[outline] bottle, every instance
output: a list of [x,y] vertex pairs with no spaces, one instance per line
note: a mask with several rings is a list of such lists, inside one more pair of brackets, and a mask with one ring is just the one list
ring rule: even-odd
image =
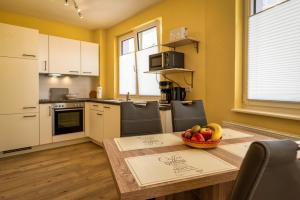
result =
[[98,87],[97,88],[97,99],[102,99],[102,87],[100,86]]

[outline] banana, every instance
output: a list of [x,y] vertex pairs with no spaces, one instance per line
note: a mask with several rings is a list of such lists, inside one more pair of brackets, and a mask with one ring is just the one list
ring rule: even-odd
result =
[[208,127],[212,129],[213,129],[214,132],[213,133],[211,139],[207,140],[210,141],[215,141],[219,140],[222,136],[222,127],[218,124],[214,123],[210,123],[206,126]]

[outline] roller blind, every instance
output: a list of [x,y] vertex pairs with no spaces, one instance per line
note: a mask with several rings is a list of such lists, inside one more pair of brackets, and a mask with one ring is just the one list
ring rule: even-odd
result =
[[291,0],[250,17],[249,19],[248,36],[248,99],[253,100],[267,100],[289,102],[300,102],[300,0]]

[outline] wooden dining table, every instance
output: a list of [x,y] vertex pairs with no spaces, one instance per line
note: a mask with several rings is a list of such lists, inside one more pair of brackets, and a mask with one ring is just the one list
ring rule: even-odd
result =
[[[169,181],[151,185],[144,186],[140,186],[131,172],[125,160],[126,158],[147,155],[159,154],[164,153],[191,149],[191,147],[182,144],[171,146],[167,146],[151,148],[138,149],[126,151],[120,151],[114,139],[105,139],[103,142],[111,168],[120,199],[132,200],[158,198],[159,199],[175,199],[176,195],[180,197],[176,199],[188,199],[191,194],[196,195],[201,199],[218,200],[228,199],[233,187],[233,185],[239,171],[243,158],[234,153],[218,147],[216,148],[204,150],[207,152],[215,156],[236,167],[234,170],[226,171],[219,173],[213,173],[202,176],[198,176]],[[273,140],[277,138],[252,132],[248,130],[238,129],[235,128],[231,130],[237,130],[252,135],[252,137],[248,137],[228,139],[223,139],[219,146],[230,144],[235,144],[248,142],[252,142],[260,140]],[[174,198],[165,198],[172,195],[174,195]],[[173,133],[179,137],[180,137],[180,133]],[[144,173],[147,173],[146,168]]]

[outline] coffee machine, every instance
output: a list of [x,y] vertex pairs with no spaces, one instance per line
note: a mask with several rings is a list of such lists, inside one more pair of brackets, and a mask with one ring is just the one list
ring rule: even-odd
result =
[[161,92],[161,97],[159,102],[162,104],[169,104],[171,102],[172,98],[172,93],[173,83],[169,81],[161,81],[160,80],[159,85]]

